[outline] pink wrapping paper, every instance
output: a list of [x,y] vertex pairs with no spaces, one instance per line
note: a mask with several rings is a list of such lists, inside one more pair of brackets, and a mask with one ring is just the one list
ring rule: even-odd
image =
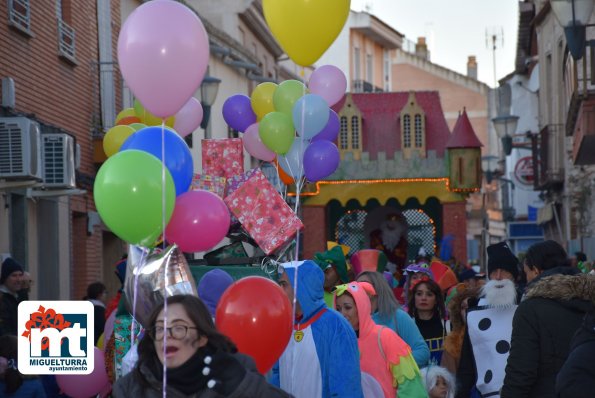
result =
[[234,138],[230,139],[202,139],[202,174],[229,178],[244,173],[244,168],[243,147],[241,138]]
[[237,218],[244,228],[264,252],[268,255],[286,244],[304,227],[302,223],[261,171],[257,169],[253,175],[236,190],[224,199],[230,210]]

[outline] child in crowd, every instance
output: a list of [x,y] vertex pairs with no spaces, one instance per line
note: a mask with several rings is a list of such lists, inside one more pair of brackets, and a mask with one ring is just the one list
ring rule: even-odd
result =
[[445,368],[438,366],[431,366],[421,369],[422,380],[430,398],[454,398],[455,390],[455,380],[451,373]]

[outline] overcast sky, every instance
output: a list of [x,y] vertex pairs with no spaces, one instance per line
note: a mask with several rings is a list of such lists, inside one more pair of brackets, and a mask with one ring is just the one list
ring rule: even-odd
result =
[[476,54],[478,65],[478,79],[494,87],[494,75],[491,36],[486,46],[486,35],[497,34],[496,66],[496,75],[498,79],[513,71],[516,47],[518,20],[518,0],[351,0],[351,7],[357,11],[363,10],[367,4],[370,8],[370,13],[378,17],[412,41],[416,41],[418,36],[426,36],[433,62],[466,75],[467,56]]

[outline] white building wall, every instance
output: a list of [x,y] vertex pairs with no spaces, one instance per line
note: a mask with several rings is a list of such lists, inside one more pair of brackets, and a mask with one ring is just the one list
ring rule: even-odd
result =
[[[518,75],[514,75],[508,82],[511,88],[511,114],[519,117],[514,139],[514,143],[528,143],[530,142],[525,135],[528,131],[535,135],[539,130],[538,97],[539,86],[537,77],[539,72],[538,69],[534,69],[533,74],[529,77]],[[539,192],[533,191],[533,186],[523,186],[514,175],[515,167],[520,159],[528,156],[532,156],[532,152],[529,145],[528,149],[524,149],[514,148],[510,156],[506,157],[506,169],[507,173],[506,177],[514,182],[515,188],[512,194],[511,203],[516,211],[516,217],[526,217],[528,214],[528,206],[540,208],[544,205],[539,196]]]

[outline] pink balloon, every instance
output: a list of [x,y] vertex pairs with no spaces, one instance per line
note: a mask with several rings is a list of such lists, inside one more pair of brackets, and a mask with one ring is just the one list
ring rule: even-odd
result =
[[259,123],[254,123],[249,126],[246,130],[242,138],[244,147],[249,154],[258,159],[270,162],[274,160],[276,156],[275,152],[272,151],[265,146],[260,137],[258,127],[259,129]]
[[345,93],[347,86],[347,81],[345,75],[338,67],[331,65],[323,65],[315,70],[311,76],[308,85],[310,93],[319,95],[325,99],[330,107],[332,106],[341,100]]
[[188,135],[198,128],[203,118],[203,109],[199,100],[194,97],[192,97],[175,116],[175,120],[174,129],[180,136],[184,137]]
[[209,43],[206,31],[198,16],[186,6],[171,0],[145,2],[133,11],[122,26],[118,41],[118,60],[121,72],[126,82],[134,94],[149,112],[156,116],[164,118],[175,115],[195,92],[200,85],[205,74],[209,58]]
[[73,398],[87,398],[98,394],[106,390],[110,383],[106,372],[104,354],[99,348],[95,347],[94,352],[94,368],[93,372],[87,375],[68,375],[60,374],[56,375],[56,380],[63,393]]
[[227,234],[230,224],[230,216],[228,208],[220,197],[213,193],[203,190],[185,192],[177,197],[173,214],[166,228],[165,237],[168,242],[176,243],[181,250],[188,253],[192,253],[209,250],[219,243]]

